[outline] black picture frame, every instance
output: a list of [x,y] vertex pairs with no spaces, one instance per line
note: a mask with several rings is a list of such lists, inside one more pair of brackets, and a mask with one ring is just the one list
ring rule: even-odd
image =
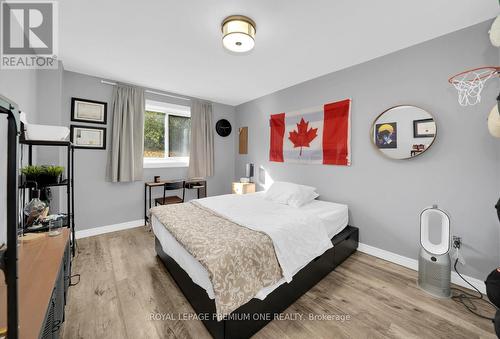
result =
[[[100,150],[105,150],[106,148],[106,136],[107,132],[105,127],[86,126],[84,125],[71,125],[70,128],[70,140],[73,144],[74,149],[81,149]],[[78,146],[75,142],[74,133],[77,128],[85,129],[98,130],[103,131],[102,138],[102,146],[92,147],[94,146]]]
[[[79,98],[73,97],[71,99],[71,121],[79,122],[88,123],[100,124],[107,125],[107,103],[105,102]],[[103,119],[102,121],[98,120],[86,119],[78,118],[76,115],[77,102],[80,102],[101,105],[103,108]]]
[[435,133],[433,134],[419,134],[418,131],[418,125],[422,123],[434,122],[434,119],[432,118],[427,118],[429,119],[424,119],[414,120],[413,123],[413,137],[416,138],[433,138],[435,137]]

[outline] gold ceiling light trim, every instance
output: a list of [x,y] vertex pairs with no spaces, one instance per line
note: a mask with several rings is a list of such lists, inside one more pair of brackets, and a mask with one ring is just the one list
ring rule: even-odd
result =
[[253,20],[245,16],[239,15],[233,15],[224,19],[222,23],[221,28],[223,34],[222,41],[225,48],[232,52],[241,53],[247,52],[253,49],[255,45],[256,24]]

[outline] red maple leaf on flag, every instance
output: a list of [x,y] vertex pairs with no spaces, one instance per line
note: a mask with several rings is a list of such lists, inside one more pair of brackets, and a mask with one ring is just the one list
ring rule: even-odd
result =
[[302,117],[300,121],[297,125],[297,131],[293,130],[292,132],[289,132],[289,140],[294,144],[294,148],[300,147],[300,151],[299,156],[301,156],[303,147],[310,147],[310,142],[314,140],[317,136],[317,132],[318,128],[309,128],[309,122],[306,122]]

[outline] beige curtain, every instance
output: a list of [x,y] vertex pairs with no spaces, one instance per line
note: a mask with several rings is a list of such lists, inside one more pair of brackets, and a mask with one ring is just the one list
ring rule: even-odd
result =
[[204,178],[211,177],[214,173],[214,146],[212,110],[212,103],[193,100],[191,106],[191,126],[190,149],[189,165],[188,174],[189,178],[195,178],[199,177]]
[[143,161],[144,139],[144,122],[145,108],[144,89],[121,85],[116,85],[114,89],[112,103],[113,120],[112,129],[111,149],[108,155],[107,177],[108,181],[115,182],[129,182],[143,179]]

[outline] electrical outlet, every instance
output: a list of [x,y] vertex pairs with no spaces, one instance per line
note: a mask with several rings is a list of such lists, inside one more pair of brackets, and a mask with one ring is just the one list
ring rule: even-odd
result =
[[453,248],[460,249],[462,244],[462,240],[461,237],[457,236],[453,236],[452,238]]

